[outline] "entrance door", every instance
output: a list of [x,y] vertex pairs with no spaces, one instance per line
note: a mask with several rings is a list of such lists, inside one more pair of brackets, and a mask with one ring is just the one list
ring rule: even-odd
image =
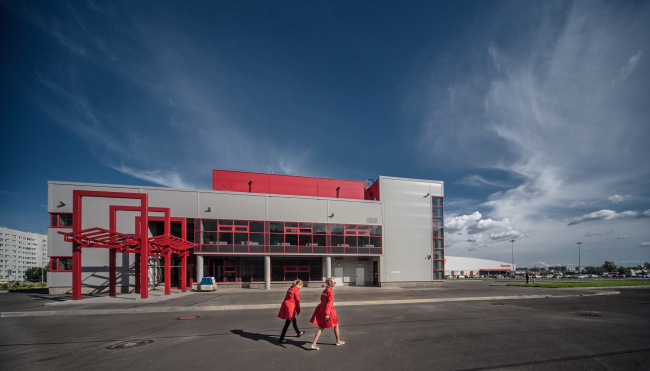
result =
[[335,275],[337,285],[342,286],[343,286],[343,268],[341,267],[335,267],[334,270],[334,277]]
[[365,285],[364,268],[362,267],[357,267],[356,270],[356,286],[363,286]]
[[379,285],[378,276],[379,271],[378,266],[378,261],[373,261],[373,284],[374,286],[378,286]]

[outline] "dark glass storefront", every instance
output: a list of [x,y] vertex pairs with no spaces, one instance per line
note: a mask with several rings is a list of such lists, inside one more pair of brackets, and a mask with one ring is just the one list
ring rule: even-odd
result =
[[[204,256],[204,270],[203,275],[206,277],[214,277],[217,282],[264,282],[264,257],[216,257]],[[318,257],[271,257],[271,281],[279,282],[292,281],[296,279],[300,279],[304,281],[322,281],[322,258]]]

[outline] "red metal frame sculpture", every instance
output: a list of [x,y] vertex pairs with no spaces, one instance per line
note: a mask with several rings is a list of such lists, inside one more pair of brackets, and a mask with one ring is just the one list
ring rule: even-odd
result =
[[[186,241],[186,221],[182,218],[171,218],[169,208],[148,207],[148,194],[73,190],[73,225],[72,232],[60,232],[66,241],[73,243],[72,270],[72,300],[81,300],[81,258],[82,248],[109,248],[109,289],[111,297],[116,295],[116,253],[136,253],[135,273],[136,281],[136,292],[140,292],[142,300],[148,298],[148,256],[165,256],[165,295],[169,295],[171,290],[170,267],[172,253],[182,257],[181,287],[182,291],[186,292],[186,259],[189,254],[189,250],[198,245]],[[140,199],[140,206],[109,205],[110,218],[109,230],[96,227],[82,230],[82,197]],[[131,236],[116,231],[116,214],[117,210],[128,211],[139,211],[140,215],[135,218],[135,235]],[[148,238],[148,224],[149,220],[165,221],[164,234]],[[183,222],[182,239],[171,235],[171,220]],[[148,216],[149,212],[161,212],[165,214],[164,218]]]

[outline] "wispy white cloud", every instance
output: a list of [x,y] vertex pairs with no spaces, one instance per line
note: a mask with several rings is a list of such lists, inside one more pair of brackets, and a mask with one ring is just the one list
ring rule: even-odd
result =
[[484,186],[493,187],[507,187],[509,186],[506,182],[494,180],[488,180],[479,175],[469,175],[463,178],[455,183],[459,184],[476,187],[486,187]]
[[643,242],[638,246],[641,247],[650,247],[650,242]]
[[615,204],[620,203],[632,197],[629,195],[619,195],[617,194],[612,196],[607,197],[608,200]]
[[183,181],[180,175],[174,172],[162,170],[137,170],[123,165],[114,169],[127,174],[128,174],[137,178],[168,187],[175,188],[182,188],[189,189],[194,188],[194,186]]
[[597,211],[574,218],[569,221],[568,225],[575,225],[584,222],[598,220],[606,220],[626,218],[645,218],[650,217],[650,210],[641,213],[634,211],[625,211],[619,213],[613,210],[602,209],[604,210]]
[[625,80],[628,78],[635,69],[643,53],[640,49],[635,55],[630,58],[626,66],[622,67],[620,72],[620,76],[617,77],[612,80],[612,83],[614,83]]
[[465,230],[470,226],[474,224],[482,218],[482,216],[480,212],[477,211],[469,215],[454,216],[446,218],[444,222],[446,232],[460,231]]

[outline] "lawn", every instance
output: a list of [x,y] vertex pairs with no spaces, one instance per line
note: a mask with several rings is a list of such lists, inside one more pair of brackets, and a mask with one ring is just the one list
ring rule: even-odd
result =
[[566,282],[548,283],[524,284],[509,284],[506,286],[518,286],[560,288],[583,287],[599,287],[632,286],[650,286],[650,281],[594,281],[592,282]]
[[0,283],[0,291],[17,290],[34,289],[47,288],[47,283],[19,283],[18,287],[13,288],[13,282],[2,282],[4,283]]

